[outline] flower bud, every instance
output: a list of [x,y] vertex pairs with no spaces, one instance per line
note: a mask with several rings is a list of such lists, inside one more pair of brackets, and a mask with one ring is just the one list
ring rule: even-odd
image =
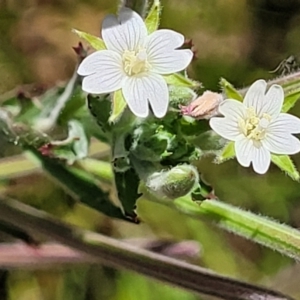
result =
[[181,106],[181,114],[193,117],[197,119],[209,119],[214,116],[218,114],[218,108],[219,104],[223,101],[223,98],[221,94],[216,93],[209,91],[207,91],[203,93],[204,94],[193,101],[187,106]]
[[146,186],[158,197],[166,197],[170,199],[175,199],[184,196],[192,191],[198,183],[199,179],[198,171],[194,166],[190,165],[178,165],[169,170],[163,170],[160,172],[156,172],[149,176],[146,182]]

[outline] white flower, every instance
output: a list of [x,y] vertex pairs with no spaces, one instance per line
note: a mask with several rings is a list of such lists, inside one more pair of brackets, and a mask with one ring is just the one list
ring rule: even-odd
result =
[[235,142],[235,151],[238,162],[245,167],[249,167],[251,162],[255,171],[260,174],[266,173],[269,167],[271,159],[271,153],[278,154],[295,154],[300,151],[300,142],[293,134],[300,133],[300,119],[287,113],[280,113],[284,99],[284,93],[282,87],[278,85],[272,85],[265,95],[267,83],[263,80],[259,80],[254,82],[247,92],[243,103],[232,99],[225,100],[219,107],[219,112],[225,116],[224,118],[211,118],[210,125],[214,131],[226,139],[230,140]]
[[83,80],[82,86],[83,90],[89,93],[100,94],[113,92],[121,89],[124,97],[129,107],[134,114],[139,117],[147,117],[149,112],[148,100],[149,101],[153,112],[156,117],[163,117],[167,112],[169,100],[169,94],[167,84],[162,75],[175,73],[184,69],[189,65],[193,56],[192,51],[187,49],[183,50],[175,50],[184,43],[184,36],[172,30],[158,30],[148,35],[146,26],[142,18],[135,12],[127,8],[122,8],[118,18],[112,15],[107,16],[104,20],[102,26],[102,37],[107,49],[98,51],[85,58],[78,68],[78,75],[86,76]]

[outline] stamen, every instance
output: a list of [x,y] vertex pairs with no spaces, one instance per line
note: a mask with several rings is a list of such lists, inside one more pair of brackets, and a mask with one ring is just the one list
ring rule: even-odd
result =
[[139,49],[135,51],[133,51],[125,50],[123,54],[123,67],[126,74],[130,76],[139,74],[145,72],[146,72],[150,69],[150,65],[147,60],[147,54],[145,50],[146,49]]
[[263,115],[261,118],[257,115],[254,108],[253,107],[249,107],[246,112],[246,117],[245,119],[241,118],[238,120],[238,125],[241,131],[247,138],[252,139],[256,147],[260,147],[261,143],[260,141],[265,137],[266,130],[271,120],[271,116],[265,113]]

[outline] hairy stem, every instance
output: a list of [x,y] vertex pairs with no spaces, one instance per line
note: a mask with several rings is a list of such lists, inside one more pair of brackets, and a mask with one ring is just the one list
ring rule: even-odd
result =
[[203,201],[200,205],[192,201],[188,198],[176,200],[173,205],[184,212],[197,217],[204,217],[213,222],[218,226],[228,231],[263,245],[295,259],[300,261],[300,232],[297,230],[287,225],[279,223],[264,216],[259,216],[253,213],[241,209],[226,203],[215,200],[209,200]]
[[69,226],[53,218],[47,214],[39,211],[17,201],[10,199],[2,199],[0,202],[0,220],[38,233],[54,239],[59,242],[74,249],[82,252],[94,258],[105,265],[117,268],[122,268],[134,271],[190,290],[196,292],[216,296],[222,299],[233,300],[258,300],[262,299],[269,300],[291,300],[292,298],[270,290],[244,283],[218,275],[206,269],[183,262],[146,250],[137,248],[133,246],[93,232],[90,232]]

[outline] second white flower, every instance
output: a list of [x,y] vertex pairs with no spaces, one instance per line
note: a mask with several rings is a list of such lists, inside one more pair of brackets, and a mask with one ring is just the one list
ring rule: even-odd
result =
[[214,117],[210,121],[210,125],[214,131],[226,139],[230,140],[235,142],[235,151],[238,162],[245,167],[249,167],[251,162],[255,171],[260,174],[266,173],[270,165],[271,159],[271,153],[278,154],[297,154],[300,150],[300,142],[293,134],[300,133],[300,119],[287,113],[281,113],[284,97],[284,93],[282,87],[278,85],[272,85],[266,94],[267,83],[263,80],[258,80],[251,86],[247,92],[243,103],[233,99],[226,99],[219,107],[219,111],[225,118]]

